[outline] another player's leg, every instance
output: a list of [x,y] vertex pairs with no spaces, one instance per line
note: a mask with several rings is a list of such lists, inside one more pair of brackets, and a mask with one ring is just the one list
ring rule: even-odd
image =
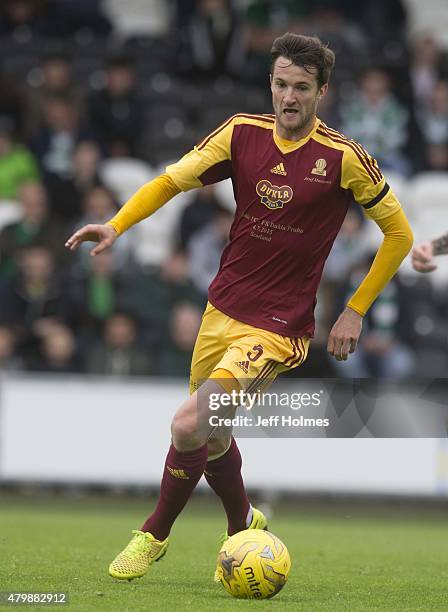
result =
[[[207,462],[208,452],[207,441],[213,429],[209,422],[209,403],[207,399],[211,393],[219,395],[224,389],[216,382],[210,379],[201,388],[201,401],[196,391],[177,412],[173,420],[171,429],[172,441],[166,460],[162,479],[159,499],[155,510],[139,531],[135,531],[130,543],[114,560],[110,566],[109,573],[113,578],[130,580],[144,575],[153,563],[163,557],[168,546],[168,535],[175,520],[186,504],[203,473]],[[229,408],[223,407],[215,411],[216,416],[225,416]]]

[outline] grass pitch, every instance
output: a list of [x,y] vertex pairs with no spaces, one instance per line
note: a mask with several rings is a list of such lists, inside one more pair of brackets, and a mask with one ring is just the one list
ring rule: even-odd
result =
[[[193,501],[175,525],[167,557],[154,565],[146,576],[130,583],[115,581],[107,576],[109,562],[131,538],[130,529],[139,527],[153,505],[134,499],[127,500],[111,498],[77,500],[5,497],[0,503],[0,590],[69,592],[70,604],[64,608],[81,612],[108,610],[116,612],[159,611],[165,612],[259,610],[284,611],[366,611],[448,610],[448,518],[432,514],[379,516],[351,515],[341,510],[301,513],[299,503],[294,507],[276,507],[269,528],[288,545],[293,565],[289,581],[280,594],[271,600],[259,601],[235,600],[212,581],[218,547],[217,540],[225,528],[224,517],[219,504],[199,499]],[[44,609],[30,606],[26,609]]]

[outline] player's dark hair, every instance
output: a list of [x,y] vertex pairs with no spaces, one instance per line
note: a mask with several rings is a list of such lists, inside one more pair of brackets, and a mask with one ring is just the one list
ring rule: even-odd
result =
[[328,82],[335,63],[335,53],[317,37],[313,37],[291,33],[288,32],[274,40],[271,50],[271,74],[273,72],[275,61],[281,56],[287,58],[295,65],[302,67],[310,73],[312,68],[317,70],[316,78],[319,88]]

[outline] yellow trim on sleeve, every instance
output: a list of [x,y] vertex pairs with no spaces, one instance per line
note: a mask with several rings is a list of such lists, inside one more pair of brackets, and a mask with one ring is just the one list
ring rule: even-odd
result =
[[367,204],[375,198],[382,190],[385,184],[384,177],[376,166],[371,156],[361,148],[355,148],[345,145],[342,161],[341,186],[344,189],[349,189],[353,194],[355,200],[358,204],[363,205]]
[[231,159],[231,141],[235,122],[234,116],[213,132],[177,162],[166,167],[166,171],[176,185],[184,192],[196,188],[204,186],[199,178],[209,169],[223,161]]
[[238,114],[231,117],[212,132],[176,163],[167,166],[166,171],[173,181],[182,191],[186,191],[203,186],[200,178],[206,171],[223,162],[231,160],[231,151],[234,126],[245,124],[273,130],[274,126],[274,120],[271,116]]
[[374,301],[395,274],[403,260],[411,249],[413,241],[413,233],[402,208],[385,218],[376,218],[376,222],[384,234],[384,238],[368,273],[348,303],[347,306],[362,316],[364,316]]
[[364,206],[376,198],[381,192],[385,184],[385,179],[381,172],[375,159],[363,148],[361,144],[330,128],[321,122],[313,136],[314,140],[332,149],[338,150],[342,152],[340,187],[351,191],[356,202]]
[[119,235],[135,224],[151,215],[168,201],[181,191],[167,174],[163,174],[144,185],[124,204],[120,210],[107,224],[112,226]]

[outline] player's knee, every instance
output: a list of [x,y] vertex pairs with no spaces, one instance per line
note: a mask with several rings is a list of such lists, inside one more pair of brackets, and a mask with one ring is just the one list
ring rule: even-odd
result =
[[208,442],[208,455],[211,460],[215,455],[220,455],[226,452],[230,445],[231,440],[230,435],[224,437],[210,438]]
[[171,425],[171,433],[174,446],[179,450],[188,450],[196,448],[205,443],[205,441],[198,428],[197,419],[187,414],[179,413],[174,416]]

